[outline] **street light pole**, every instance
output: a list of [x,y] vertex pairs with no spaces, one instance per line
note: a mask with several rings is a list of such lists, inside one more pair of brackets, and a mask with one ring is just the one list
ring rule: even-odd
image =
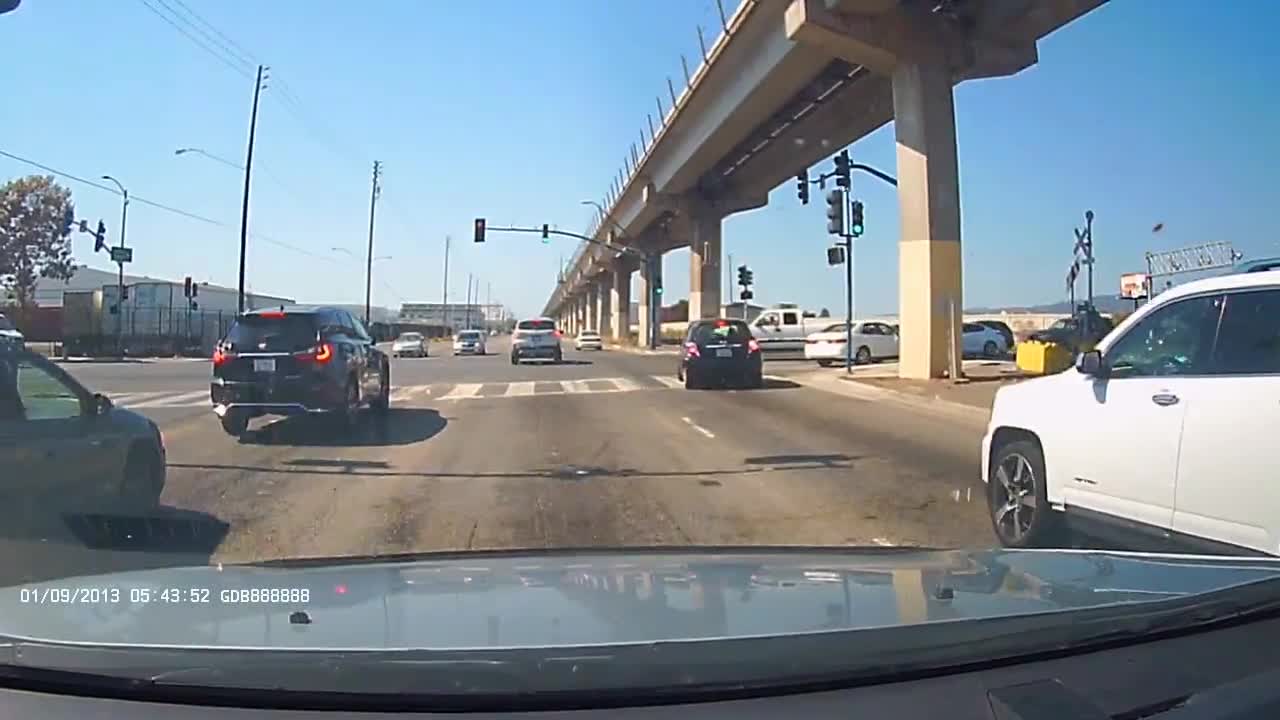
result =
[[[123,358],[123,344],[124,284],[123,273],[124,261],[121,257],[117,262],[118,268],[117,321],[117,353]],[[119,238],[119,248],[125,248],[127,210],[129,203],[128,191],[118,179],[108,175],[103,175],[101,179],[113,182],[120,191],[123,199],[122,204],[122,215]]]
[[239,267],[238,274],[238,313],[243,313],[245,309],[245,283],[247,240],[247,228],[253,154],[260,94],[263,87],[264,75],[267,66],[258,65],[251,115],[244,174],[240,235]]

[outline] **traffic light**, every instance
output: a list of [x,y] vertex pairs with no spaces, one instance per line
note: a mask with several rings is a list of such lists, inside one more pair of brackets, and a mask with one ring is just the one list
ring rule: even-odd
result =
[[95,241],[94,251],[97,252],[106,249],[106,228],[104,222],[100,220],[94,233]]
[[844,150],[834,158],[835,166],[836,183],[839,188],[849,189],[851,186],[851,164],[848,151]]
[[544,223],[542,226],[542,231],[541,236],[544,244],[549,244],[549,225]]
[[753,271],[751,271],[747,265],[738,266],[738,283],[740,286],[747,287],[753,284]]
[[804,205],[808,205],[810,198],[810,191],[809,184],[808,171],[807,169],[796,175],[797,185],[797,195],[800,201]]
[[850,215],[850,234],[855,237],[861,236],[864,232],[863,213],[863,202],[855,200],[851,202]]
[[843,247],[839,246],[835,246],[827,248],[827,261],[829,266],[835,266],[843,264],[845,261],[845,251]]
[[663,293],[663,289],[661,279],[654,279],[654,291],[656,295],[660,297]]
[[479,243],[485,242],[485,236],[486,222],[484,218],[476,218],[474,222],[474,242]]
[[192,296],[192,285],[193,287],[192,279],[189,275],[184,278],[184,297],[189,298]]
[[826,196],[827,206],[826,214],[828,219],[827,230],[829,234],[838,235],[843,235],[845,230],[844,223],[844,191],[840,189],[836,189],[828,192]]

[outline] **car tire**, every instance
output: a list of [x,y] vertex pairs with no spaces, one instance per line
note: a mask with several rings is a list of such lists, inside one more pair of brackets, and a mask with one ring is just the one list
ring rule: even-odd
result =
[[746,389],[764,389],[764,382],[763,371],[760,372],[753,373],[747,378],[746,385]]
[[336,413],[335,421],[338,429],[342,431],[350,431],[355,427],[361,399],[358,384],[354,379],[349,379],[346,388],[346,401]]
[[872,358],[870,349],[866,346],[860,346],[855,353],[854,358],[854,364],[863,365],[870,363]]
[[156,508],[160,503],[160,498],[164,485],[164,469],[158,453],[154,448],[144,444],[136,444],[130,450],[126,459],[120,499],[122,505],[127,509],[147,510]]
[[983,355],[987,358],[993,358],[997,357],[999,350],[997,343],[991,340],[987,340],[983,346]]
[[563,363],[563,356],[561,351],[556,351],[553,357],[553,361],[555,364],[559,364]]
[[225,433],[234,437],[240,437],[246,433],[249,419],[248,415],[237,410],[229,410],[220,417],[220,424]]
[[683,378],[684,386],[686,390],[692,390],[699,389],[700,385],[695,378],[695,374],[689,370],[685,370]]
[[379,397],[371,405],[372,410],[379,415],[384,415],[388,413],[390,408],[391,376],[389,366],[384,366],[380,379],[380,390]]
[[519,364],[519,356],[513,353],[510,357],[510,363],[514,366]]
[[987,481],[988,508],[993,530],[1002,546],[1013,548],[1043,547],[1051,544],[1059,533],[1061,521],[1057,511],[1051,508],[1048,501],[1043,453],[1038,443],[1032,440],[1021,439],[1002,444],[994,450]]

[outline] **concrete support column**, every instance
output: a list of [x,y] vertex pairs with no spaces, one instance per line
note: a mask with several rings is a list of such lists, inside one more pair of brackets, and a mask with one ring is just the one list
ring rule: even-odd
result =
[[652,266],[647,263],[643,264],[640,270],[640,281],[638,286],[639,326],[639,341],[641,345],[648,345],[653,331],[653,313],[660,313],[660,308],[651,308],[651,290],[654,286],[655,281],[660,281],[661,275],[661,266],[660,262]]
[[612,275],[611,295],[613,339],[619,342],[630,342],[631,268],[619,265],[613,270]]
[[585,324],[584,329],[591,329],[598,330],[598,310],[599,286],[594,282],[589,282],[586,287],[586,291],[584,295],[585,315]]
[[940,58],[929,60],[901,59],[892,75],[897,150],[898,192],[900,207],[899,289],[900,355],[899,376],[920,379],[944,377],[952,352],[957,360],[961,357],[960,328],[963,310],[957,151],[951,71]]
[[721,311],[721,262],[722,250],[721,233],[722,217],[720,213],[709,208],[701,208],[689,218],[690,238],[690,273],[689,320],[717,318]]
[[597,323],[597,329],[601,336],[602,340],[606,341],[612,338],[612,306],[613,294],[612,289],[613,275],[610,271],[600,276],[597,286],[596,313]]

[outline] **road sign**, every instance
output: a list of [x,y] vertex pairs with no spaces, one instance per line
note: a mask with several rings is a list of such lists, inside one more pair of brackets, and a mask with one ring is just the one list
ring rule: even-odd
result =
[[131,263],[133,258],[132,248],[122,247],[110,247],[110,257],[113,262],[122,263]]
[[1121,275],[1120,282],[1120,297],[1122,298],[1135,300],[1145,298],[1147,294],[1147,284],[1149,276],[1145,273],[1137,272],[1139,273],[1126,273]]

